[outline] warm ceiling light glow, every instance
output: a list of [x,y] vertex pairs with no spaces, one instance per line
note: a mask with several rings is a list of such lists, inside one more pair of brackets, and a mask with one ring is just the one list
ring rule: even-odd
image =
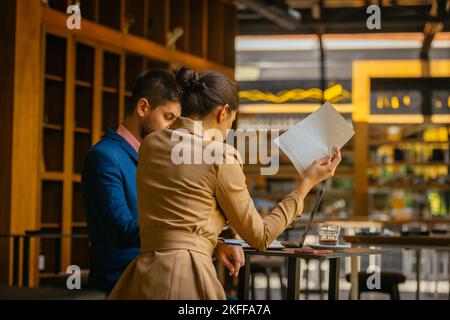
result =
[[397,96],[393,96],[391,99],[391,105],[393,109],[398,109],[399,107],[399,100]]
[[444,48],[450,48],[450,40],[434,40],[431,45],[432,48],[437,48],[435,49]]
[[390,101],[388,97],[386,96],[384,96],[383,102],[384,107],[389,108],[390,106]]
[[246,66],[237,66],[235,69],[235,79],[238,81],[255,81],[259,79],[260,77],[261,71],[259,68]]
[[328,50],[359,50],[382,49],[407,49],[420,48],[423,41],[417,40],[388,40],[378,39],[374,40],[370,39],[351,39],[347,40],[329,39],[324,39],[324,48]]
[[378,109],[382,109],[383,107],[383,98],[382,96],[378,96],[377,98],[377,102],[376,104]]
[[409,96],[407,95],[406,94],[403,98],[403,104],[406,106],[410,106],[411,100]]
[[390,126],[388,129],[388,140],[393,141],[397,141],[401,140],[401,131],[399,127],[397,126]]
[[237,37],[235,43],[236,51],[291,51],[314,50],[319,48],[317,37],[257,37],[249,37],[246,36],[242,37]]

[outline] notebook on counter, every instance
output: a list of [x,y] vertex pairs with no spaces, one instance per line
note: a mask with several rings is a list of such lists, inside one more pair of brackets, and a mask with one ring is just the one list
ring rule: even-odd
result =
[[[314,249],[306,247],[293,249],[294,253],[307,254],[329,254],[333,253],[333,250]],[[225,242],[227,244],[242,246],[242,248],[252,249],[251,248],[244,240],[229,239],[226,239]],[[275,239],[267,249],[277,250],[282,249],[286,249],[286,246],[281,242]]]
[[301,176],[303,176],[303,171],[315,161],[333,153],[333,148],[335,147],[340,150],[351,138],[355,133],[350,123],[327,101],[325,104],[292,127],[288,129],[285,133],[278,137],[274,141],[290,160]]
[[[251,246],[247,244],[244,240],[238,239],[225,239],[225,244],[236,245],[241,246],[244,248],[251,248]],[[281,243],[280,241],[276,240],[272,242],[267,249],[281,249],[285,248]]]

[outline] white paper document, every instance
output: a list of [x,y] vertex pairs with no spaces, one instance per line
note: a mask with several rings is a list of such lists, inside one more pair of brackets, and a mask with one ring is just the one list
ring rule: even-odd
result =
[[316,160],[332,154],[333,147],[340,149],[346,144],[355,133],[352,127],[328,101],[320,108],[292,127],[274,141],[289,158],[299,173],[303,176],[303,171],[311,165]]

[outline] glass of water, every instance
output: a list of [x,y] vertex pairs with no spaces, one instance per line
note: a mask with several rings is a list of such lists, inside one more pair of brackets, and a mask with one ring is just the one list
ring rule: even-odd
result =
[[318,225],[319,244],[324,245],[337,245],[339,237],[341,226],[336,224],[323,223]]

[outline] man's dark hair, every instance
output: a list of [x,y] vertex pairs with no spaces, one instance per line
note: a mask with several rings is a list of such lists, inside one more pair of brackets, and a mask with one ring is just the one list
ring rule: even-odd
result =
[[173,72],[163,69],[153,69],[140,75],[135,84],[133,90],[131,102],[127,106],[126,115],[129,115],[133,113],[139,100],[144,97],[149,101],[151,108],[155,108],[164,104],[168,101],[178,102],[180,99],[181,92],[175,76]]

